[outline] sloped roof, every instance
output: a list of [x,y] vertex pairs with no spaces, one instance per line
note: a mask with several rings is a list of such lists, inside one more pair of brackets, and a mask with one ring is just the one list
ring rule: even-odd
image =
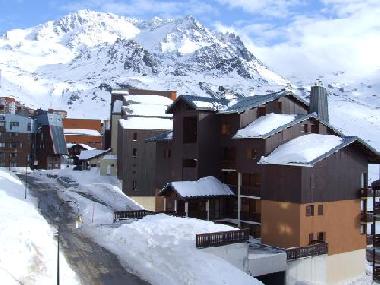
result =
[[171,141],[173,138],[173,131],[169,130],[167,131],[166,131],[150,138],[146,139],[145,142],[152,142],[167,141]]
[[168,108],[166,112],[170,114],[171,113],[173,112],[173,109],[176,104],[181,101],[185,102],[187,104],[194,109],[197,110],[216,111],[221,109],[226,108],[227,104],[228,104],[228,100],[224,99],[219,99],[215,98],[198,96],[192,95],[181,95],[177,97],[177,98]]
[[308,103],[301,98],[295,95],[294,93],[287,91],[282,90],[282,91],[277,92],[265,95],[257,95],[246,97],[239,99],[236,103],[224,110],[220,111],[220,113],[241,113],[247,110],[258,107],[269,102],[274,101],[282,97],[289,97],[304,105],[306,107],[308,107]]
[[313,167],[318,162],[328,157],[349,145],[355,143],[365,148],[369,155],[373,156],[380,161],[380,154],[363,141],[356,137],[350,136],[340,137],[332,135],[312,134],[301,136],[282,144],[266,157],[262,157],[258,163],[259,164],[289,165],[305,167]]
[[90,150],[85,150],[81,151],[80,155],[79,156],[79,160],[87,160],[95,158],[106,155],[106,154],[110,153],[111,150],[109,149],[105,150],[94,149]]
[[53,144],[53,149],[55,154],[61,155],[65,155],[67,154],[67,150],[66,143],[64,136],[63,127],[59,126],[50,125],[50,134]]
[[235,195],[229,187],[221,182],[216,178],[212,176],[208,176],[195,181],[178,181],[169,183],[160,191],[159,195],[162,196],[169,191],[173,191],[177,193],[180,197],[185,198],[194,198],[217,197],[229,197]]

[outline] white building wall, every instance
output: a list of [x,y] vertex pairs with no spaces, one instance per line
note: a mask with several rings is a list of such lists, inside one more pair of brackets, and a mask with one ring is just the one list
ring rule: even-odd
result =
[[288,262],[288,268],[286,272],[286,285],[299,284],[344,284],[361,276],[365,273],[366,257],[365,249],[361,249],[354,251],[340,254],[330,255],[332,256],[325,255],[300,259],[295,261]]

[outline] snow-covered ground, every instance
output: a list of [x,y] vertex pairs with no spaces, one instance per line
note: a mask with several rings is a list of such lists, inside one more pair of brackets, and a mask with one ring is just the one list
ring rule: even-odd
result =
[[[57,246],[54,236],[54,231],[36,209],[35,200],[29,197],[25,201],[24,196],[24,184],[14,175],[3,168],[0,171],[0,233],[0,283],[5,285],[22,284],[50,285],[56,283],[56,258]],[[80,284],[75,274],[68,265],[62,254],[61,256],[61,280],[65,280],[64,284]]]
[[196,219],[171,217],[163,214],[152,216],[148,216],[140,220],[130,220],[126,222],[119,222],[113,225],[113,210],[133,210],[143,208],[121,192],[117,179],[107,176],[99,176],[98,169],[93,168],[89,171],[73,171],[70,167],[61,170],[41,171],[34,174],[41,179],[55,180],[56,178],[47,177],[46,174],[62,177],[68,177],[80,185],[63,189],[59,193],[60,198],[64,200],[76,200],[83,222],[80,230],[94,240],[100,245],[116,255],[126,268],[152,284],[167,285],[190,284],[263,284],[222,259],[212,254],[195,248],[195,234],[228,230],[234,229],[226,225],[220,225]]

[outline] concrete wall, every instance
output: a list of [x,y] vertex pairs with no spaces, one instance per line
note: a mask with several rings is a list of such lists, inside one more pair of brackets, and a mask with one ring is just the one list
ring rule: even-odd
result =
[[[108,176],[108,175],[112,176],[116,176],[117,174],[117,159],[109,159],[103,158],[100,162],[100,175],[104,176]],[[111,173],[109,175],[108,171],[109,172]],[[109,171],[108,170],[109,168]]]
[[286,272],[286,284],[292,285],[293,284],[344,284],[349,281],[360,277],[365,271],[365,249],[329,256],[325,255],[301,259],[294,261],[288,263],[288,268]]
[[224,246],[218,247],[212,247],[201,249],[199,249],[203,251],[217,256],[225,260],[231,264],[232,265],[245,272],[248,272],[248,243],[235,243],[237,244],[232,244]]

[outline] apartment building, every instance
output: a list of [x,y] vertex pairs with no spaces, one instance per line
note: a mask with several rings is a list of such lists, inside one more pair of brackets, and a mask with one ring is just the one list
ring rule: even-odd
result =
[[61,112],[56,112],[51,109],[47,111],[39,109],[36,110],[33,118],[34,120],[34,136],[32,144],[32,151],[31,155],[33,160],[33,167],[39,169],[55,169],[60,168],[62,155],[68,155],[67,151],[63,128],[63,120]]
[[360,222],[360,189],[367,187],[367,170],[370,163],[380,163],[380,154],[357,137],[347,137],[328,124],[327,91],[321,86],[312,86],[310,104],[288,91],[240,99],[234,104],[228,105],[223,100],[193,96],[179,96],[166,112],[173,115],[173,132],[157,135],[150,139],[156,146],[156,164],[155,187],[162,210],[166,209],[175,210],[189,216],[229,223],[244,228],[249,228],[253,236],[261,239],[262,243],[285,249],[306,247],[320,243],[328,255],[323,262],[325,270],[318,273],[320,277],[308,275],[300,276],[300,272],[308,270],[304,262],[295,261],[289,265],[294,269],[287,276],[288,281],[292,279],[333,283],[360,275],[365,269],[366,236]]
[[16,114],[0,114],[0,167],[25,167],[29,165],[29,161],[31,149],[31,144],[33,129],[33,120],[30,118],[22,115]]
[[154,184],[155,166],[155,144],[148,143],[144,140],[163,132],[172,129],[172,116],[166,113],[167,107],[173,103],[173,92],[169,91],[159,91],[130,89],[131,90],[113,90],[111,102],[111,146],[113,154],[117,154],[117,176],[122,182],[122,191],[137,201],[147,209],[152,210],[156,208],[155,202],[156,196]]

